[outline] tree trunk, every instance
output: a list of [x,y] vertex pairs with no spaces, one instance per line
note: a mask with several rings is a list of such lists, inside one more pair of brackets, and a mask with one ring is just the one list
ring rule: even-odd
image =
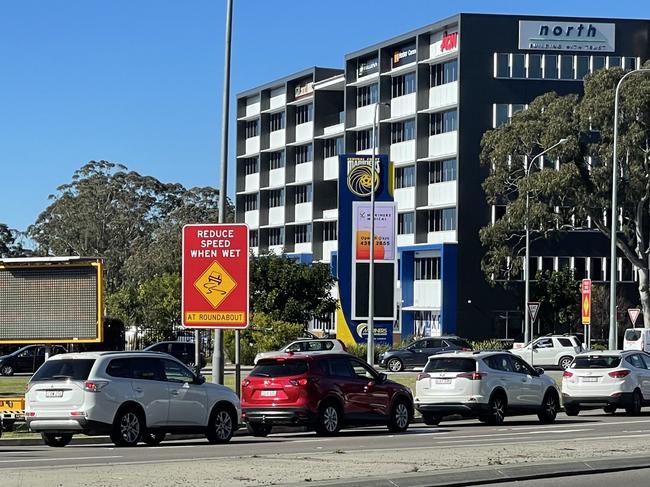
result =
[[641,305],[643,315],[644,325],[645,328],[650,328],[650,300],[649,277],[649,270],[646,268],[638,268],[638,277],[639,281],[638,286]]

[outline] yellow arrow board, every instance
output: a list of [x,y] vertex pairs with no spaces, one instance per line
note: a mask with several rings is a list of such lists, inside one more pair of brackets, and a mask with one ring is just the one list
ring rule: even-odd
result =
[[232,291],[237,286],[236,282],[217,261],[214,261],[199,277],[194,283],[195,287],[210,304],[216,310],[221,303]]

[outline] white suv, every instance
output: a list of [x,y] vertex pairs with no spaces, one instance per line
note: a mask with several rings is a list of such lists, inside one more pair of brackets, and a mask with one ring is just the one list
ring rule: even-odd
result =
[[261,358],[271,358],[283,355],[283,354],[288,352],[299,353],[309,353],[311,354],[321,352],[343,353],[348,351],[343,342],[337,339],[298,339],[281,348],[279,351],[270,351],[258,353],[253,361],[255,365]]
[[583,351],[583,348],[576,336],[565,336],[548,336],[540,337],[522,348],[510,350],[512,353],[521,357],[533,366],[550,367],[560,367],[565,370],[571,363],[575,355]]
[[565,411],[568,416],[577,416],[581,409],[602,408],[608,413],[614,413],[617,408],[624,408],[627,413],[633,415],[638,415],[642,406],[650,404],[650,355],[640,351],[606,351],[602,352],[590,352],[577,355],[568,369],[564,372],[562,380],[562,392]]
[[196,375],[181,362],[166,354],[155,352],[88,352],[56,355],[42,365],[28,383],[25,404],[26,422],[32,431],[39,432],[48,446],[64,446],[70,442],[72,435],[80,433],[89,435],[108,434],[117,446],[135,446],[140,440],[152,446],[160,443],[168,432],[205,434],[210,443],[224,443],[229,441],[240,424],[241,409],[238,397],[227,386],[208,384],[202,376]]
[[431,356],[422,373],[417,376],[414,406],[422,415],[425,424],[437,425],[445,415],[459,414],[466,417],[477,417],[483,422],[490,424],[501,424],[506,414],[537,414],[541,422],[549,423],[554,421],[560,406],[558,389],[553,379],[545,375],[543,369],[533,369],[523,360],[507,352],[457,352]]

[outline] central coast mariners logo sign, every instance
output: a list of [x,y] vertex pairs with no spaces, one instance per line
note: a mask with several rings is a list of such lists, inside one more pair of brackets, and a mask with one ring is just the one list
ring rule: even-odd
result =
[[[372,185],[372,159],[348,157],[347,185],[353,194],[359,197],[367,197],[371,195]],[[374,191],[378,191],[380,179],[380,172],[379,159],[375,158]]]

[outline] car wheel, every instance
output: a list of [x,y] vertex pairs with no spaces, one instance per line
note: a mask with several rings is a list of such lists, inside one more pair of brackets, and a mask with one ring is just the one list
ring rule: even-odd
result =
[[608,414],[613,414],[616,412],[617,408],[614,406],[605,406],[604,408],[604,412]]
[[71,434],[44,433],[40,433],[44,442],[47,446],[54,447],[64,447],[69,444],[71,440],[73,435]]
[[387,363],[387,369],[392,372],[399,372],[403,370],[404,366],[401,360],[396,358],[391,358]]
[[505,412],[507,403],[504,394],[498,392],[492,395],[488,403],[488,411],[483,417],[482,421],[490,425],[498,425],[502,424],[505,418]]
[[14,374],[14,370],[12,366],[8,365],[2,365],[4,366],[0,367],[0,375],[7,376],[11,376]]
[[580,411],[580,410],[579,406],[564,405],[565,414],[568,416],[578,416]]
[[157,446],[165,439],[166,435],[164,432],[145,432],[142,436],[142,441],[149,446]]
[[111,439],[116,446],[123,447],[129,447],[136,446],[143,434],[144,424],[142,414],[133,408],[126,408],[119,411],[116,415],[112,430],[110,434]]
[[209,443],[213,444],[229,442],[234,434],[236,419],[230,410],[223,406],[217,406],[214,410],[211,416],[206,435]]
[[538,417],[541,422],[546,424],[554,422],[556,418],[558,409],[559,407],[557,395],[552,391],[548,391],[544,397]]
[[253,436],[258,437],[265,437],[272,432],[272,425],[262,423],[252,422],[254,423],[249,422],[247,425],[247,429],[249,433]]
[[422,416],[423,422],[427,425],[432,426],[437,425],[441,422],[442,418],[441,416],[432,414],[433,413],[423,413]]
[[563,356],[565,357],[561,357],[558,363],[559,366],[564,370],[568,369],[573,360],[573,357],[569,356]]
[[336,435],[341,429],[342,416],[340,408],[334,403],[330,402],[321,407],[320,412],[319,410],[316,426],[316,430],[319,435],[328,436]]
[[389,432],[403,432],[407,430],[411,419],[411,412],[405,400],[400,399],[396,401],[392,408],[388,426]]
[[643,399],[643,398],[639,390],[637,388],[633,393],[632,397],[632,401],[630,405],[625,408],[626,413],[629,415],[640,415]]

